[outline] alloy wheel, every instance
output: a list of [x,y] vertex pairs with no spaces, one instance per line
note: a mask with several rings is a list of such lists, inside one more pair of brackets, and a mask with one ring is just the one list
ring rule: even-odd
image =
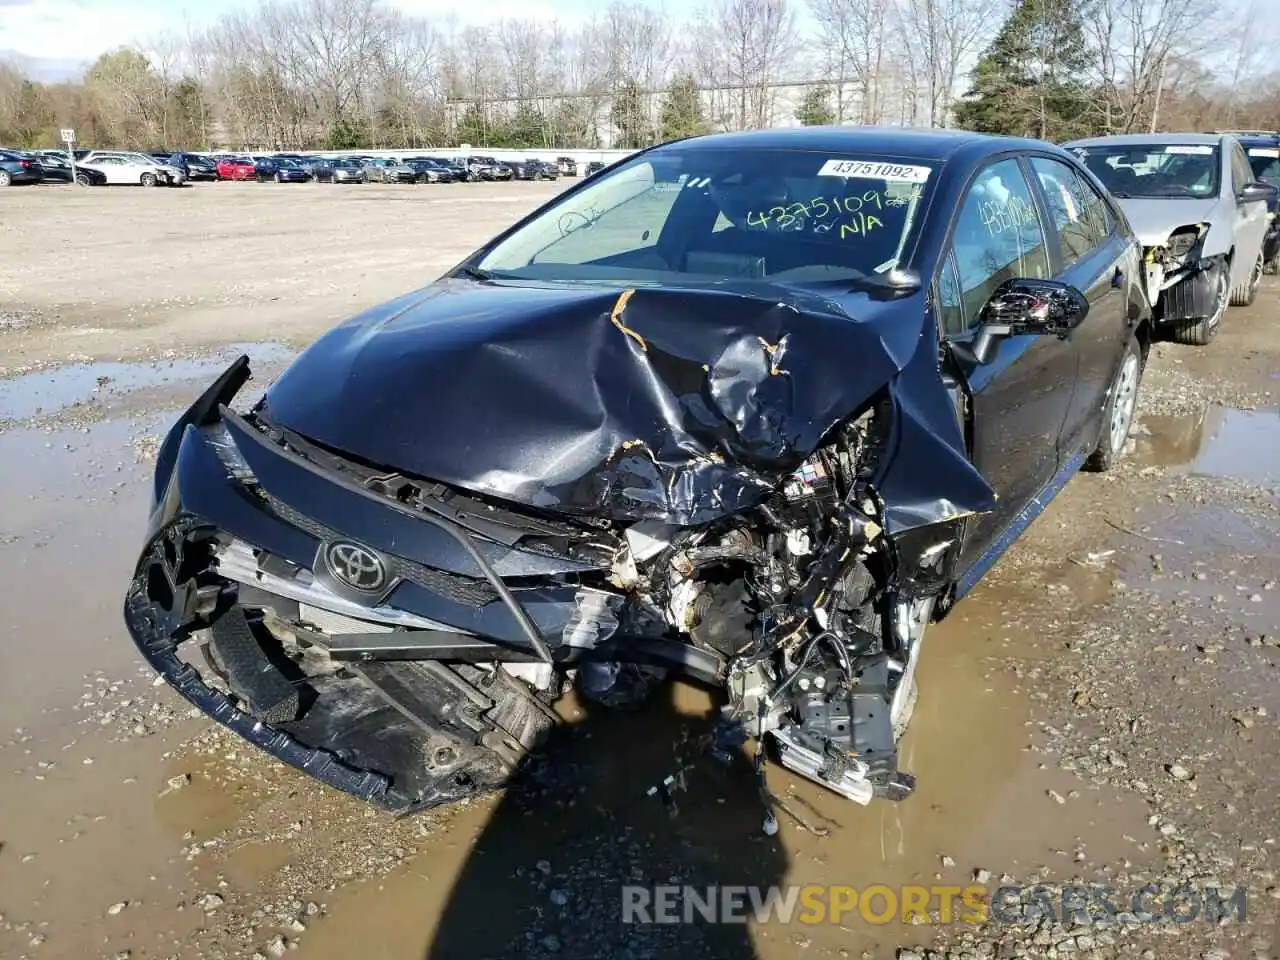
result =
[[1136,405],[1139,367],[1139,357],[1131,352],[1126,357],[1116,381],[1113,397],[1109,429],[1111,450],[1115,454],[1119,454],[1128,438]]
[[1230,299],[1230,273],[1228,265],[1224,264],[1218,269],[1217,276],[1216,299],[1214,311],[1208,319],[1208,327],[1213,328],[1218,326],[1227,309]]

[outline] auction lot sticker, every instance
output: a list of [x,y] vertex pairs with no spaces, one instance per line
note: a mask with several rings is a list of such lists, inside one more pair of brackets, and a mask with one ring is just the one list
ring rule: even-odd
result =
[[888,182],[923,183],[927,181],[932,169],[927,166],[906,165],[872,161],[829,159],[823,165],[816,175],[849,178],[878,179]]
[[1210,155],[1213,151],[1213,147],[1206,145],[1168,145],[1164,151],[1167,154],[1190,155]]

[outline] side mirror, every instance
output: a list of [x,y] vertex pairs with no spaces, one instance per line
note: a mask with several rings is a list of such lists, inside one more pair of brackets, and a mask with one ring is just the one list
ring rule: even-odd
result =
[[1053,334],[1063,339],[1084,320],[1089,311],[1089,302],[1083,293],[1075,287],[1058,281],[1031,279],[1013,279],[1001,284],[984,308],[977,334],[967,348],[972,355],[972,361],[981,364],[988,362],[999,340],[1016,336]]
[[1270,201],[1275,199],[1280,192],[1276,185],[1261,181],[1256,181],[1245,186],[1241,191],[1239,197],[1240,202]]

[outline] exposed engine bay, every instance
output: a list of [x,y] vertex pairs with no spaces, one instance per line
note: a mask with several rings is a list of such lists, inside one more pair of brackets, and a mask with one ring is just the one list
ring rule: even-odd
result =
[[[180,419],[159,449],[151,525],[124,606],[126,623],[143,656],[189,701],[254,744],[331,785],[396,811],[420,809],[499,788],[526,767],[559,721],[553,705],[572,689],[580,704],[624,709],[645,703],[669,677],[682,676],[723,692],[723,712],[706,752],[725,760],[753,739],[756,773],[767,756],[855,802],[907,796],[914,781],[898,769],[896,744],[914,705],[914,666],[935,599],[961,594],[956,568],[967,517],[991,509],[995,494],[967,457],[958,395],[938,374],[937,343],[901,324],[856,322],[828,302],[678,291],[540,290],[533,320],[475,287],[437,288],[410,307],[434,337],[408,338],[356,319],[319,340],[246,411],[230,407],[249,375],[246,357],[229,368]],[[554,362],[540,367],[525,358],[530,330]],[[458,308],[458,298],[484,295],[485,323]],[[584,342],[597,344],[588,366],[578,362]]]
[[[628,528],[609,580],[628,594],[623,631],[674,634],[722,659],[726,666],[727,718],[751,737],[773,736],[785,766],[863,804],[875,793],[903,796],[911,782],[896,771],[895,724],[905,724],[912,688],[912,631],[892,602],[889,545],[882,533],[882,511],[867,480],[885,435],[886,412],[873,409],[846,426],[787,480],[779,493],[750,513],[700,530],[683,530],[643,522]],[[621,663],[591,663],[581,668],[588,681],[580,686],[587,695],[609,697],[626,677]]]

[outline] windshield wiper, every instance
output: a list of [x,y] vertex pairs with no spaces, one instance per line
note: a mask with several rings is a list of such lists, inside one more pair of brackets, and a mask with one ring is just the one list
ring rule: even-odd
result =
[[455,274],[465,276],[480,281],[487,281],[493,279],[492,273],[477,267],[469,265],[464,265],[455,270]]
[[1125,192],[1110,190],[1113,197],[1121,199],[1127,199],[1134,198],[1132,194]]

